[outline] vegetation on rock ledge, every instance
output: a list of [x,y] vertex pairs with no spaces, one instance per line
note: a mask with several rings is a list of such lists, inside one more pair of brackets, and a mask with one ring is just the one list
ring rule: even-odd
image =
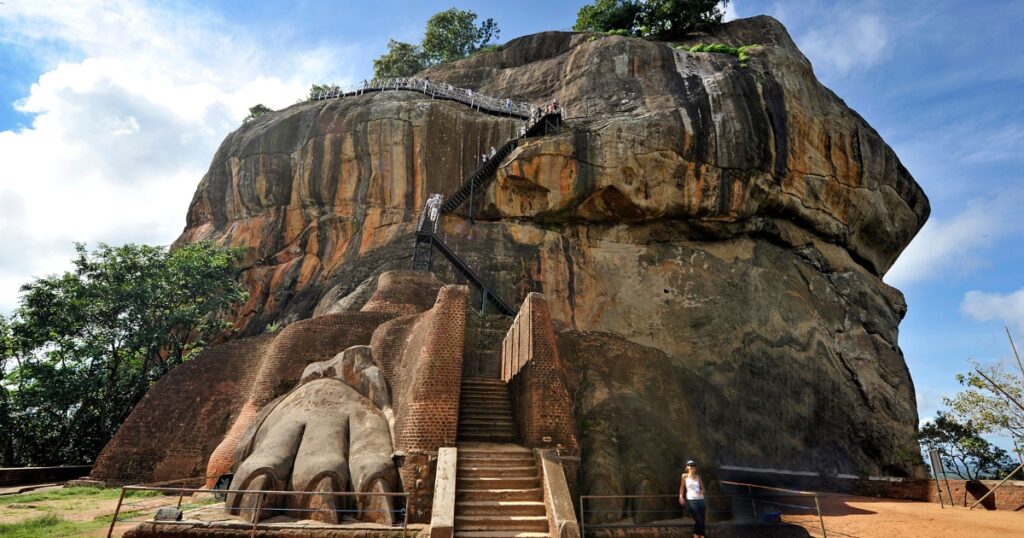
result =
[[735,56],[739,59],[741,66],[745,66],[750,57],[748,51],[761,46],[756,44],[750,45],[745,45],[738,48],[723,44],[717,43],[706,44],[702,43],[689,47],[682,46],[677,47],[690,52],[709,53],[718,53],[729,54]]
[[579,10],[574,30],[579,31],[592,31],[664,40],[679,38],[721,23],[728,0],[597,0],[593,3],[584,6]]
[[493,19],[489,18],[477,24],[477,14],[471,11],[452,8],[433,15],[427,22],[424,37],[420,45],[416,45],[389,39],[388,52],[373,61],[375,78],[408,77],[430,66],[464,58],[486,47],[499,36],[500,31]]

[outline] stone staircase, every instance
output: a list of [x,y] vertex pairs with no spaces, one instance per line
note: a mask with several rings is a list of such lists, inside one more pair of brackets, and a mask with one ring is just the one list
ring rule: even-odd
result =
[[512,443],[517,440],[516,429],[507,384],[499,379],[464,377],[462,381],[458,430],[458,441],[466,441]]
[[531,450],[514,444],[468,442],[459,444],[458,451],[454,533],[455,537],[472,538],[538,538],[550,536],[548,521],[541,485],[541,472]]
[[507,316],[494,314],[490,315],[482,314],[469,310],[467,314],[462,378],[480,378],[501,379],[502,343],[513,322],[514,318]]

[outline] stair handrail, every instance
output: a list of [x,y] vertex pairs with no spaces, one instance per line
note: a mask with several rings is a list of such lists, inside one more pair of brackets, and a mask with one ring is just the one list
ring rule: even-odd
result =
[[502,300],[472,268],[469,264],[455,253],[441,238],[436,235],[436,223],[434,231],[427,231],[417,230],[418,239],[429,239],[431,248],[437,248],[451,263],[459,271],[473,284],[480,289],[484,300],[492,303],[505,315],[513,315],[516,311]]
[[336,86],[318,92],[310,97],[307,101],[316,101],[358,96],[371,91],[403,90],[419,92],[428,95],[461,102],[477,109],[524,118],[528,118],[537,113],[538,107],[532,103],[515,101],[509,98],[498,98],[477,93],[470,89],[456,87],[451,84],[412,77],[397,77],[393,78],[377,78],[344,88]]

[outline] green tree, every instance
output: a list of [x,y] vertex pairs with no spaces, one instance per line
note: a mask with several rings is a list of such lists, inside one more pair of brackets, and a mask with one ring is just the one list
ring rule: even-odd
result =
[[919,440],[924,450],[940,449],[942,453],[942,462],[945,468],[963,479],[974,480],[986,478],[999,477],[1013,469],[1016,465],[1005,450],[993,445],[981,437],[979,429],[970,422],[961,423],[948,414],[940,412],[934,420],[924,424],[919,433]]
[[325,83],[321,84],[312,84],[309,90],[308,95],[308,99],[312,99],[321,93],[325,93],[340,90],[340,86],[336,84],[330,83]]
[[488,44],[493,39],[497,39],[500,31],[493,19],[488,18],[478,25],[476,24],[477,14],[472,11],[451,8],[434,15],[428,20],[422,46],[425,57],[432,63],[442,63],[464,58],[473,52]]
[[398,41],[391,39],[388,44],[388,52],[373,61],[374,77],[379,78],[409,77],[427,67],[427,60],[421,48],[408,43]]
[[628,35],[636,35],[635,30],[637,23],[637,18],[640,12],[640,3],[635,0],[597,0],[592,4],[584,5],[578,12],[574,30],[581,32],[604,32],[623,31]]
[[634,36],[664,40],[680,38],[694,32],[703,30],[721,22],[724,14],[723,8],[728,4],[728,0],[597,0],[592,4],[584,6],[578,12],[575,30],[584,31],[616,32]]
[[72,271],[37,279],[23,286],[16,314],[0,326],[0,365],[4,376],[0,393],[1,420],[5,428],[3,454],[5,466],[91,462],[156,379],[192,356],[229,327],[222,314],[245,299],[245,293],[236,281],[233,263],[240,253],[208,243],[196,243],[174,249],[128,244],[117,248],[102,244],[91,253],[78,243]]
[[247,122],[273,112],[274,110],[262,104],[257,104],[249,109],[249,114],[244,120],[244,122]]
[[433,15],[427,22],[424,38],[419,46],[390,39],[388,45],[388,52],[374,60],[374,78],[408,77],[432,65],[464,58],[485,47],[499,36],[500,31],[493,19],[489,18],[477,24],[477,14],[471,11],[452,8]]
[[[1008,366],[1008,361],[985,365],[973,362],[974,371],[966,374],[957,374],[956,379],[965,389],[952,398],[944,398],[945,403],[960,421],[969,421],[975,425],[984,433],[994,433],[1009,436],[1019,452],[1024,445],[1024,364],[1021,360],[1007,327],[1006,333],[1017,364]],[[1016,374],[1017,369],[1021,375]]]

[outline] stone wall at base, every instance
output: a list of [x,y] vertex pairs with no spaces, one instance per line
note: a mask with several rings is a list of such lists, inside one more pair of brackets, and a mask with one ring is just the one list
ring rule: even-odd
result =
[[264,335],[229,342],[206,349],[195,358],[180,365],[164,376],[149,390],[96,460],[89,478],[109,484],[121,484],[172,480],[203,474],[208,458],[223,437],[243,403],[259,363],[254,358],[262,355],[273,336]]

